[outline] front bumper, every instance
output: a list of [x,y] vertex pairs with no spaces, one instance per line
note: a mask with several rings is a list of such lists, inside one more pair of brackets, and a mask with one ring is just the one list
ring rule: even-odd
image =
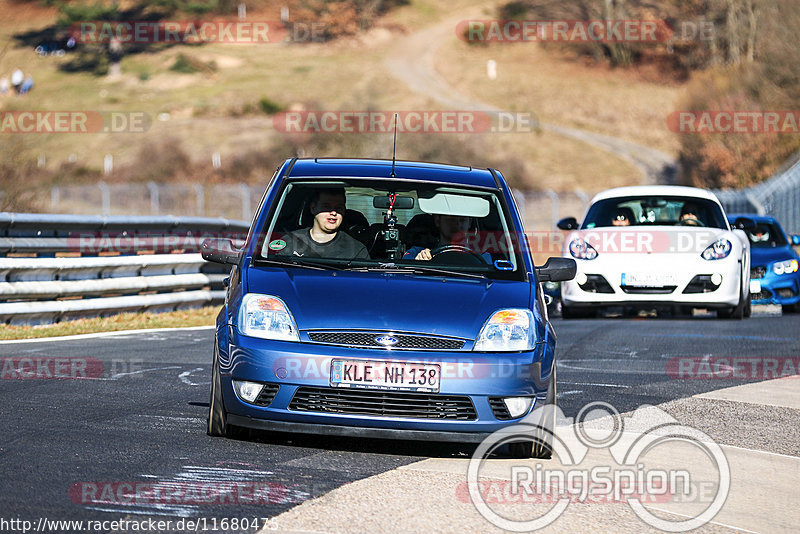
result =
[[[562,283],[562,300],[565,306],[577,307],[625,305],[648,305],[671,304],[710,308],[725,308],[738,305],[741,293],[741,278],[742,266],[736,258],[730,256],[722,260],[708,261],[688,254],[674,255],[663,254],[639,255],[607,254],[592,260],[576,260],[578,271],[576,279]],[[642,273],[667,274],[673,281],[668,285],[651,288],[622,286],[623,274]],[[707,276],[719,274],[723,280],[712,292],[685,292],[696,276]],[[588,291],[577,283],[582,274],[603,277],[610,287],[610,292]]]
[[[253,428],[317,434],[469,442],[478,441],[495,431],[519,422],[545,400],[552,374],[552,349],[541,343],[531,352],[493,354],[456,351],[420,351],[372,349],[362,349],[307,343],[286,342],[255,339],[231,331],[231,343],[220,354],[222,393],[231,424]],[[343,390],[330,386],[330,364],[333,359],[391,360],[440,364],[442,375],[439,392],[427,394],[435,400],[441,396],[458,396],[468,398],[474,409],[474,417],[468,420],[448,418],[383,416],[375,413],[364,414],[300,409],[292,403],[299,389],[326,389],[333,392]],[[237,396],[232,385],[233,379],[280,385],[268,406],[259,406],[244,401]],[[527,413],[512,419],[498,419],[489,401],[499,397],[531,397],[533,401]],[[546,364],[543,371],[542,359],[547,353]]]
[[758,279],[752,279],[751,282],[758,282],[760,286],[760,291],[751,294],[751,298],[752,304],[765,304],[792,305],[800,301],[800,272],[786,275],[776,275],[770,269],[767,274],[762,278]]

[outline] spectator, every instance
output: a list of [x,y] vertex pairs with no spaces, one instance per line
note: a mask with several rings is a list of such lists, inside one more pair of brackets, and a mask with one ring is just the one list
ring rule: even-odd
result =
[[31,91],[34,85],[33,77],[29,74],[25,76],[25,77],[19,90],[19,94],[22,95],[26,94]]
[[4,95],[8,93],[10,90],[10,83],[8,78],[7,77],[3,77],[1,78],[0,79],[0,95]]
[[24,74],[21,69],[17,68],[13,72],[11,76],[11,84],[18,95],[24,80]]

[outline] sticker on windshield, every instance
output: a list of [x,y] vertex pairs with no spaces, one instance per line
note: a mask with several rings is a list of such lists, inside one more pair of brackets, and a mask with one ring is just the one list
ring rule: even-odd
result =
[[285,248],[287,244],[284,240],[278,239],[279,240],[274,240],[270,242],[268,246],[270,250],[277,251],[281,250]]

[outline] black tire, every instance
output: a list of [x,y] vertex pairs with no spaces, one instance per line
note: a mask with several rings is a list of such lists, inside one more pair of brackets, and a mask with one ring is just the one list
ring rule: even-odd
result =
[[207,435],[217,437],[227,437],[230,433],[230,427],[227,423],[227,412],[225,411],[224,402],[221,389],[221,380],[217,350],[215,344],[214,359],[212,367],[212,385],[207,424]]
[[508,444],[509,455],[514,458],[523,458],[548,459],[552,458],[553,438],[556,426],[557,390],[556,369],[554,363],[552,380],[548,389],[544,406],[538,409],[544,410],[541,422],[541,426],[537,426],[533,441],[516,441]]
[[800,313],[800,302],[790,305],[782,305],[782,313],[785,314],[789,314]]
[[730,308],[717,311],[717,317],[720,318],[727,319],[731,318],[736,320],[740,320],[751,315],[751,303],[749,289],[744,298],[740,296],[740,300],[737,306]]

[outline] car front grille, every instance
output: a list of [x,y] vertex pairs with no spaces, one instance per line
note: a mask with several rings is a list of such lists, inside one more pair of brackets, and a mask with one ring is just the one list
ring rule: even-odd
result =
[[773,298],[773,294],[770,290],[766,288],[762,288],[759,293],[752,293],[750,296],[752,300],[759,301],[764,300],[768,300]]
[[619,287],[627,294],[669,294],[675,291],[677,286],[649,287],[629,286],[624,285]]
[[765,266],[754,266],[756,267],[751,267],[750,272],[750,279],[760,279],[765,277],[767,270]]
[[289,406],[290,410],[309,412],[331,413],[406,418],[461,420],[476,420],[477,416],[475,409],[469,397],[465,396],[431,394],[410,392],[347,388],[333,388],[299,387],[296,392]]
[[254,404],[260,406],[264,407],[269,406],[274,399],[280,387],[279,384],[270,383],[266,383],[263,388],[261,392],[254,402]]
[[508,420],[512,419],[512,418],[507,408],[501,397],[490,397],[489,400],[490,407],[495,417],[499,420]]
[[[364,348],[378,348],[432,350],[459,350],[464,346],[465,340],[461,339],[436,336],[430,336],[410,334],[398,334],[383,332],[344,331],[308,331],[309,340],[317,343]],[[385,345],[376,341],[381,338],[393,338],[397,342],[392,345]]]

